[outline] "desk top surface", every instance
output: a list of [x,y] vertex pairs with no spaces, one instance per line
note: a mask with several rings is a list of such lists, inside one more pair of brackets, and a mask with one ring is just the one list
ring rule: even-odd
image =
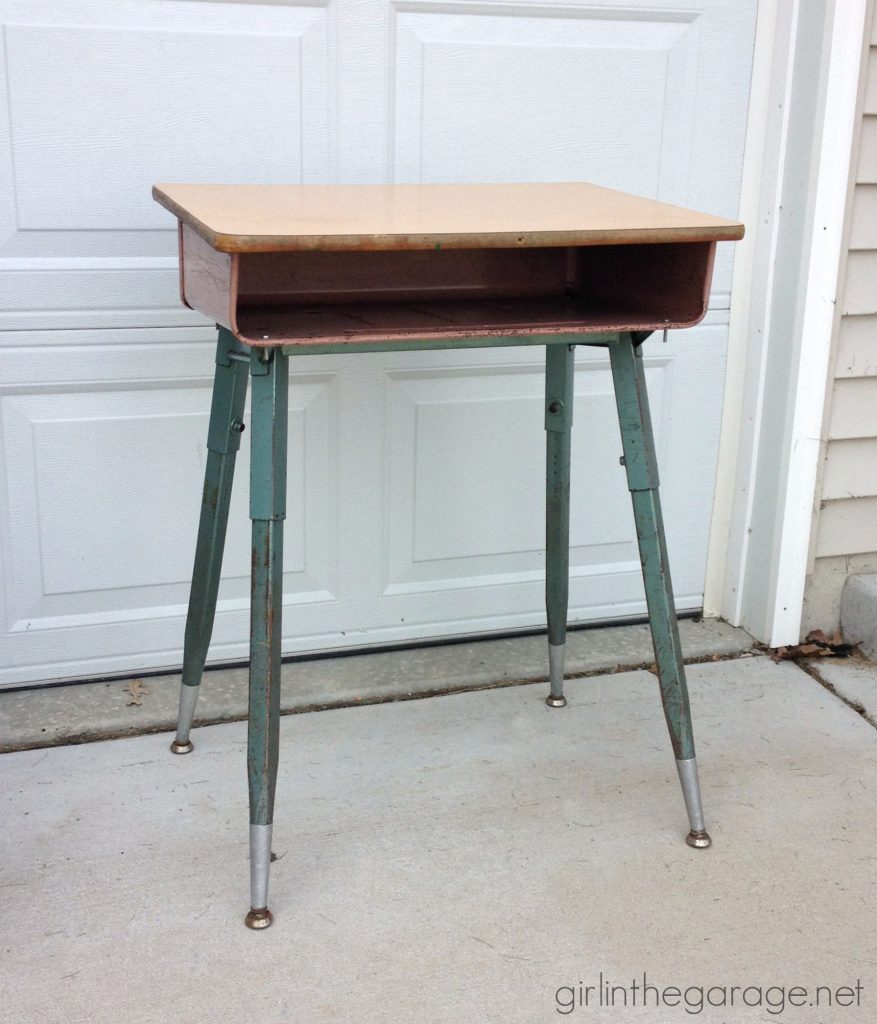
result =
[[153,187],[154,199],[192,227],[216,250],[233,253],[320,250],[374,251],[407,249],[530,247],[736,240],[743,236],[743,224],[581,182],[529,184],[383,185],[268,185],[162,184]]

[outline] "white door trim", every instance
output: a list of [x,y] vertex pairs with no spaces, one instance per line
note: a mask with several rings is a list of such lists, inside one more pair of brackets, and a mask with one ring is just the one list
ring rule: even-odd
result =
[[842,246],[863,47],[867,44],[869,0],[826,0],[820,3],[761,0],[759,11],[741,204],[748,237],[738,249],[732,294],[727,378],[717,486],[707,572],[705,611],[743,626],[771,647],[799,640]]

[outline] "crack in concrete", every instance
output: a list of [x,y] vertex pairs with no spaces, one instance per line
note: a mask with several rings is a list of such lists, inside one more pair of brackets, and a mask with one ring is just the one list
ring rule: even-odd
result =
[[838,691],[835,685],[823,677],[814,663],[802,661],[795,661],[797,667],[821,686],[829,693],[859,715],[873,728],[877,729],[877,721],[860,702],[848,698]]

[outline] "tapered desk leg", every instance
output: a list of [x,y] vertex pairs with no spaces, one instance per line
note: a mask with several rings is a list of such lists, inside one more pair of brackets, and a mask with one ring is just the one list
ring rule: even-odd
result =
[[573,408],[574,346],[549,343],[546,347],[546,389],[545,412],[546,447],[546,603],[550,683],[550,692],[545,702],[552,707],[562,707],[567,704],[563,692],[569,582],[569,527],[571,431]]
[[278,762],[281,656],[283,536],[286,496],[288,357],[279,349],[268,352],[264,360],[255,349],[252,356],[252,411],[250,511],[252,522],[252,574],[248,741],[248,770],[250,821],[251,906],[246,918],[248,928],[267,928],[273,920],[267,905],[273,814]]
[[248,364],[229,357],[231,353],[244,356],[234,337],[225,328],[219,328],[213,395],[208,432],[206,468],[201,510],[185,634],[181,689],[176,735],[170,749],[177,754],[187,753],[194,749],[189,737],[202,675],[213,628],[237,449],[240,445],[248,374]]
[[630,335],[623,335],[609,347],[628,484],[631,493],[654,650],[665,716],[669,730],[690,825],[687,841],[693,847],[707,847],[711,841],[705,827],[699,785],[688,694],[671,583],[659,495],[658,471],[641,352]]

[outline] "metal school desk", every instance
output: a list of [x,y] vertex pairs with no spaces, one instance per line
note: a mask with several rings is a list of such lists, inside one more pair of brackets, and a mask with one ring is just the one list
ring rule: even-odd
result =
[[550,707],[562,707],[569,562],[569,504],[574,345],[603,345],[609,353],[662,699],[690,825],[687,841],[693,847],[709,846],[701,804],[687,690],[668,566],[658,489],[658,473],[639,344],[653,331],[695,325],[706,312],[716,241],[742,238],[743,225],[582,183],[518,185],[252,186],[174,184],[155,186],[153,197],[178,218],[182,301],[218,322],[219,332],[205,480],[187,625],[175,754],[191,752],[190,728],[213,625],[236,453],[239,447],[248,377],[252,377],[250,516],[253,524],[248,751],[250,815],[251,907],[245,922],[253,929],[271,925],[267,896],[278,750],[281,643],[283,521],[285,517],[288,370],[290,358],[315,353],[544,345],[546,352],[545,428],[547,432],[546,573]]

